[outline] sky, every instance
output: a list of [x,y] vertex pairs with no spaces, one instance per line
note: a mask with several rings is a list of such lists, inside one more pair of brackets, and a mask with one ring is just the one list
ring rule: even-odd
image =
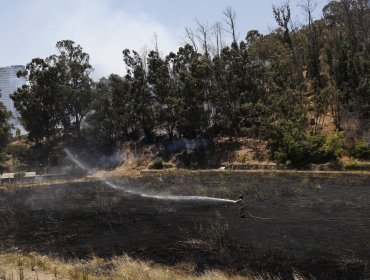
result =
[[[68,39],[75,41],[90,55],[90,61],[95,69],[93,75],[94,79],[114,73],[122,75],[126,72],[121,50],[128,48],[140,51],[146,48],[150,49],[154,47],[154,34],[157,34],[159,51],[164,55],[171,51],[175,52],[185,41],[185,27],[195,28],[196,20],[203,24],[211,25],[218,21],[224,22],[223,10],[227,7],[232,7],[236,14],[236,22],[239,39],[244,39],[249,30],[256,29],[265,34],[276,27],[272,12],[272,5],[280,6],[286,0],[169,0],[21,0],[0,0],[0,66],[19,65],[26,65],[33,58],[39,57],[43,58],[56,53],[55,45],[57,41]],[[304,23],[305,19],[299,6],[302,0],[290,0],[293,21],[298,25]],[[327,0],[317,0],[317,7],[315,11],[316,18],[321,16],[321,11]]]

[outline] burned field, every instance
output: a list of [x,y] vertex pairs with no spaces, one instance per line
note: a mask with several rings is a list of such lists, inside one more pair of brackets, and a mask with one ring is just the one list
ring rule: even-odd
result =
[[363,174],[228,172],[193,172],[169,173],[148,173],[138,177],[109,179],[117,185],[147,194],[207,196],[235,199],[241,194],[245,196],[247,219],[239,218],[238,206],[232,203],[222,202],[182,200],[161,200],[128,193],[122,190],[112,188],[102,181],[95,180],[38,187],[2,188],[0,192],[0,247],[3,252],[14,250],[31,251],[66,258],[88,258],[94,255],[105,257],[126,254],[133,257],[171,265],[193,263],[198,271],[214,268],[246,274],[250,272],[267,272],[284,277],[296,269],[307,276],[311,275],[319,279],[362,279],[369,273],[367,265],[370,260],[370,176]]

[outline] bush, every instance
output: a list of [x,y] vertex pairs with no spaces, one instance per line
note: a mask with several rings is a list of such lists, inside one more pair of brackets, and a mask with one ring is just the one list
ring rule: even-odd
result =
[[334,150],[340,149],[333,144],[337,144],[337,141],[331,140],[328,144],[328,140],[323,134],[313,135],[305,134],[304,130],[297,126],[291,121],[283,121],[279,125],[271,135],[269,145],[272,157],[275,160],[279,163],[298,167],[307,165],[311,163],[323,163],[335,158]]
[[335,132],[330,134],[329,134],[326,139],[326,144],[325,142],[324,149],[325,149],[327,153],[331,154],[336,158],[337,158],[346,154],[346,146],[344,134],[343,132]]
[[301,167],[313,163],[324,163],[337,158],[345,153],[345,141],[342,133],[336,133],[330,134],[327,138],[324,134],[310,135],[305,133],[303,129],[294,124],[291,120],[280,122],[278,125],[270,136],[269,145],[272,157],[276,162],[297,167]]
[[56,166],[58,165],[60,156],[60,152],[58,150],[54,150],[50,152],[48,156],[48,165],[49,167]]
[[163,163],[163,168],[165,169],[169,169],[173,168],[173,165],[170,163]]
[[14,178],[21,178],[25,177],[25,172],[21,171],[23,172],[18,172],[14,173]]
[[355,145],[351,150],[350,152],[353,157],[360,159],[369,160],[370,158],[370,145],[365,142],[365,141],[362,140],[355,144]]
[[358,162],[354,160],[350,161],[349,161],[345,163],[344,164],[344,168],[347,170],[370,170],[370,165],[365,163]]
[[295,165],[300,162],[304,159],[302,148],[302,142],[304,139],[304,135],[299,127],[295,125],[292,121],[288,120],[281,120],[272,126],[269,134],[269,146],[271,153],[273,159],[282,164]]
[[30,154],[30,148],[24,145],[15,144],[11,144],[6,147],[6,153],[14,157],[15,158],[22,160],[27,160]]
[[64,174],[72,174],[73,172],[73,167],[68,165],[69,166],[65,166],[61,169],[61,173]]
[[164,165],[163,167],[163,162],[161,158],[157,158],[155,159],[151,162],[149,163],[148,168],[149,169],[163,169]]
[[0,165],[5,162],[6,158],[6,154],[4,150],[0,150]]

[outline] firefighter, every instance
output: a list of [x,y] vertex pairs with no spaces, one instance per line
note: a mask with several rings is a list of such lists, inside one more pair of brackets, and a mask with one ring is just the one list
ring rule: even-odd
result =
[[245,212],[246,208],[245,202],[243,196],[244,195],[240,195],[238,200],[235,201],[236,205],[237,203],[239,207],[239,214],[240,218],[246,218]]

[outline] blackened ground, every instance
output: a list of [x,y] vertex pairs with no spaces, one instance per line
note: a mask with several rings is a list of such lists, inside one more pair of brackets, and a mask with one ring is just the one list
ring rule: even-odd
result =
[[188,195],[207,195],[235,199],[240,193],[246,197],[247,218],[240,219],[238,205],[227,203],[176,201],[168,201],[145,198],[113,189],[99,181],[90,181],[35,188],[2,189],[0,195],[0,245],[3,250],[19,249],[70,258],[88,258],[93,254],[104,257],[124,254],[161,263],[172,264],[187,262],[195,263],[199,271],[210,268],[216,268],[241,273],[266,271],[286,278],[295,269],[318,279],[365,279],[369,275],[367,266],[370,259],[370,176],[362,174],[335,174],[235,172],[197,172],[193,173],[149,173],[141,177],[113,180],[119,186],[134,188],[147,193],[158,193]]

